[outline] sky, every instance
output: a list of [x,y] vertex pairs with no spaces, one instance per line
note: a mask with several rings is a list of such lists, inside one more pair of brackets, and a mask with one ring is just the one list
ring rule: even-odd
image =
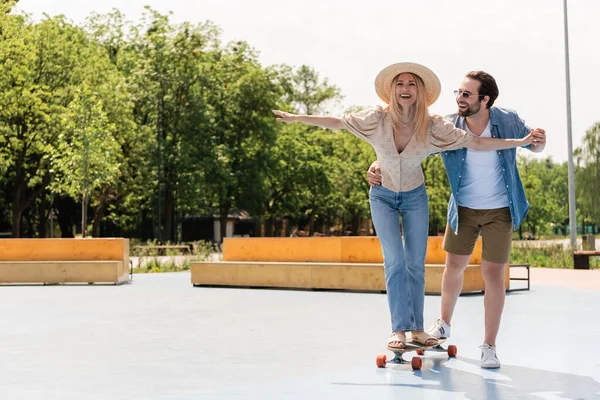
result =
[[[495,105],[515,109],[531,128],[541,127],[547,130],[547,145],[545,151],[535,157],[551,157],[560,163],[568,159],[567,115],[563,0],[389,0],[367,1],[343,0],[143,0],[104,0],[100,1],[52,0],[20,0],[17,9],[30,14],[36,20],[62,14],[75,23],[83,23],[92,12],[107,13],[116,8],[132,22],[139,19],[146,5],[164,14],[171,13],[170,20],[174,23],[211,21],[221,28],[223,41],[244,40],[257,50],[262,65],[286,64],[295,67],[307,65],[315,69],[324,80],[339,87],[344,98],[331,112],[338,115],[351,106],[366,106],[382,104],[374,90],[374,78],[388,64],[405,61],[423,63],[437,74],[442,84],[442,95],[430,109],[433,114],[447,114],[457,111],[453,93],[469,70],[483,70],[494,76],[501,91]],[[569,45],[573,148],[579,147],[586,130],[600,120],[600,104],[597,99],[600,91],[600,0],[568,0]],[[533,154],[522,149],[522,154]]]

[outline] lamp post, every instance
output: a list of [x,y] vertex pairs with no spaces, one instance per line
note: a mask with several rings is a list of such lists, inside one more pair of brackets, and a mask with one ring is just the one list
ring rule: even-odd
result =
[[568,171],[569,201],[569,217],[570,233],[571,247],[575,250],[577,242],[576,213],[575,185],[574,174],[573,152],[572,137],[571,110],[570,85],[569,51],[568,38],[568,25],[567,0],[563,0],[564,12],[564,25],[565,47],[565,62],[566,84],[567,125],[568,143]]

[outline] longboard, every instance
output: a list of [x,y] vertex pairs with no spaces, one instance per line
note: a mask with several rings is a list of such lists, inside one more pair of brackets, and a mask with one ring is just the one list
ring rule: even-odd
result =
[[[388,347],[388,350],[394,353],[394,358],[388,361],[385,354],[378,355],[376,359],[376,365],[380,368],[385,368],[387,363],[400,364],[410,363],[413,370],[420,370],[422,366],[422,358],[418,356],[424,355],[426,350],[430,350],[438,352],[443,352],[447,353],[449,357],[456,357],[457,353],[457,347],[454,345],[449,345],[447,349],[445,349],[440,345],[446,341],[445,339],[440,339],[437,344],[426,346],[416,342],[408,341],[405,348],[401,349],[392,349]],[[402,354],[413,351],[417,352],[417,356],[413,356],[410,361],[404,359]]]

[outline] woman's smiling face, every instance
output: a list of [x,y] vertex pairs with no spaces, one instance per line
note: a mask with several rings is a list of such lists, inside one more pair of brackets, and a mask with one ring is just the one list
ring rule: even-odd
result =
[[398,103],[403,106],[409,106],[413,105],[416,101],[417,93],[417,85],[416,78],[412,74],[408,73],[402,73],[398,75],[395,90],[395,92]]

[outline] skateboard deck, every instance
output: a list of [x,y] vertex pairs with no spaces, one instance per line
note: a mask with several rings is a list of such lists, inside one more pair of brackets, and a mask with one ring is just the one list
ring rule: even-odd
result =
[[[388,361],[385,354],[378,355],[376,359],[376,365],[380,368],[385,368],[387,363],[400,364],[410,363],[413,370],[420,370],[422,366],[422,360],[420,356],[424,355],[426,350],[447,353],[449,357],[456,357],[457,353],[457,347],[454,345],[449,345],[447,349],[444,348],[440,345],[447,340],[445,339],[440,339],[437,344],[428,346],[418,343],[410,341],[407,341],[405,349],[392,349],[388,347],[388,350],[394,353],[394,358]],[[404,359],[402,354],[413,351],[417,352],[417,356],[413,356],[410,361]]]

